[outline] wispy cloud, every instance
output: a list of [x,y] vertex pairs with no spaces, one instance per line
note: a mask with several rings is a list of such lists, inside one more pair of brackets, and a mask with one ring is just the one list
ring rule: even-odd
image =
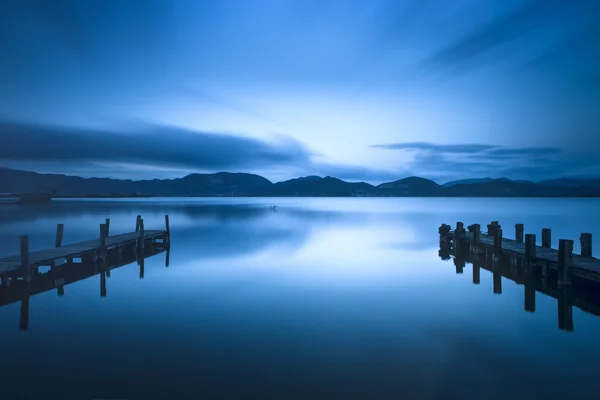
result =
[[495,148],[495,146],[480,144],[449,144],[445,145],[423,142],[407,142],[405,143],[398,143],[378,144],[369,146],[373,148],[379,148],[393,150],[413,150],[434,151],[448,153],[471,153]]
[[128,131],[108,131],[41,125],[10,123],[0,123],[0,131],[4,142],[0,149],[0,160],[79,163],[84,162],[98,162],[136,164],[183,168],[212,169],[252,169],[273,166],[302,166],[310,164],[310,152],[299,142],[288,137],[279,137],[270,142],[222,133],[199,132],[171,126],[148,124],[141,124],[135,129]]
[[600,161],[591,154],[575,154],[566,152],[559,148],[543,146],[523,147],[506,147],[482,144],[447,145],[422,142],[408,142],[373,145],[369,147],[375,148],[408,152],[413,156],[412,161],[407,164],[407,171],[440,181],[485,176],[535,180],[563,176],[576,176],[587,177],[600,175]]
[[398,174],[392,171],[350,164],[329,162],[322,154],[318,161],[314,160],[316,154],[302,143],[284,135],[275,136],[269,141],[221,133],[196,131],[172,126],[137,123],[120,130],[99,130],[5,122],[0,122],[0,135],[4,142],[0,149],[0,166],[29,169],[33,168],[40,172],[55,172],[79,175],[78,171],[86,170],[96,176],[125,177],[165,177],[169,170],[192,172],[215,172],[220,171],[261,173],[271,170],[276,178],[287,179],[301,175],[331,175],[342,179],[375,182],[398,179]]

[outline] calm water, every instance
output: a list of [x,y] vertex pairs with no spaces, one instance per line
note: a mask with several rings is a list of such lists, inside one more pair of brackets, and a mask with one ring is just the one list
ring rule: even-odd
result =
[[170,215],[172,242],[169,267],[165,268],[165,253],[146,259],[143,280],[136,262],[115,270],[107,280],[107,297],[100,297],[100,279],[98,275],[65,287],[63,297],[53,290],[31,297],[28,331],[19,331],[20,302],[0,307],[2,399],[32,398],[121,399],[281,399],[514,398],[594,398],[600,358],[600,318],[573,307],[574,332],[558,330],[557,300],[537,293],[535,313],[524,311],[524,288],[503,277],[501,295],[493,293],[492,273],[481,270],[481,285],[473,285],[468,263],[464,274],[457,274],[453,262],[440,260],[437,230],[441,223],[501,221],[506,236],[512,237],[515,223],[524,223],[526,233],[539,233],[544,226],[552,228],[554,248],[560,238],[575,239],[575,252],[579,252],[578,234],[588,231],[599,238],[600,201],[593,199],[183,199],[124,201],[59,201],[46,208],[0,208],[0,256],[18,253],[18,234],[29,234],[31,249],[53,247],[56,223],[65,223],[64,244],[95,238],[105,217],[111,217],[111,234],[134,231],[136,214],[143,215],[146,229],[163,229],[165,213]]

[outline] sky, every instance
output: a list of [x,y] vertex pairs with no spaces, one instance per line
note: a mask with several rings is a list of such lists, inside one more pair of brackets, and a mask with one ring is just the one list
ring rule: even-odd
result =
[[536,180],[559,177],[600,177],[600,1],[590,0],[187,0],[1,0],[0,13],[0,166],[43,172],[135,179],[179,177],[194,172],[255,172],[275,181],[308,175],[335,176],[344,180],[380,183],[415,175],[441,181],[482,177],[503,177]]

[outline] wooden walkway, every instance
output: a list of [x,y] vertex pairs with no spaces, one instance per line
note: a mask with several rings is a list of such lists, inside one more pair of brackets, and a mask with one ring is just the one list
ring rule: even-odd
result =
[[467,247],[453,249],[446,243],[441,243],[439,254],[440,258],[444,260],[453,259],[457,274],[463,274],[466,263],[470,263],[472,271],[472,282],[475,286],[480,284],[480,276],[482,268],[493,274],[493,293],[498,295],[502,294],[502,277],[524,286],[524,311],[532,313],[536,311],[536,292],[557,300],[558,320],[558,328],[565,331],[573,331],[573,315],[572,308],[576,307],[585,312],[600,317],[600,295],[595,286],[583,287],[559,286],[555,280],[530,273],[523,268],[523,259],[505,258],[499,262],[495,261],[482,253],[471,253]]
[[65,295],[65,286],[99,275],[99,297],[107,297],[107,278],[111,277],[112,271],[127,265],[138,262],[140,278],[144,278],[145,266],[145,259],[166,252],[165,266],[169,267],[170,248],[160,245],[146,246],[143,253],[139,253],[135,245],[127,248],[122,252],[112,252],[106,259],[80,263],[68,263],[48,270],[44,273],[35,274],[30,283],[23,279],[12,281],[11,285],[0,287],[0,307],[19,302],[21,302],[19,324],[21,331],[28,330],[29,318],[30,298],[39,294],[55,290],[59,297]]
[[165,216],[166,230],[145,230],[142,217],[138,216],[136,220],[136,231],[128,233],[109,236],[110,219],[106,219],[105,223],[100,225],[100,233],[99,238],[73,244],[62,246],[63,224],[58,224],[55,244],[55,248],[29,252],[28,236],[20,236],[20,255],[0,258],[0,276],[3,285],[9,284],[11,279],[23,278],[30,281],[32,274],[37,273],[38,268],[44,266],[56,267],[63,264],[82,262],[94,262],[105,259],[110,255],[116,253],[120,255],[129,248],[134,247],[143,254],[146,245],[158,245],[169,248],[170,244],[169,216]]
[[468,247],[472,253],[485,253],[497,261],[506,258],[524,261],[523,268],[541,276],[556,278],[560,285],[571,285],[574,277],[577,283],[586,282],[600,282],[600,260],[592,257],[591,244],[591,234],[583,233],[580,239],[583,254],[573,254],[573,240],[559,239],[559,250],[550,248],[550,229],[543,229],[542,234],[542,246],[536,245],[536,235],[532,234],[523,235],[523,224],[515,224],[515,239],[502,238],[502,230],[497,221],[493,221],[488,227],[488,233],[481,232],[479,224],[473,224],[465,230],[462,223],[458,221],[456,229],[451,229],[449,225],[442,225],[439,230],[441,244],[448,242],[453,248]]

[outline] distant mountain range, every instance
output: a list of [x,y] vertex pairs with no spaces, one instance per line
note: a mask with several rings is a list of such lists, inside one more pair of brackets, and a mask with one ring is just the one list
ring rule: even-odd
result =
[[590,180],[582,180],[562,178],[537,182],[518,180],[483,178],[454,181],[441,185],[427,179],[418,177],[410,177],[376,186],[363,182],[353,183],[330,177],[308,176],[275,183],[257,174],[220,172],[213,174],[192,174],[176,179],[160,179],[134,181],[105,178],[85,178],[55,174],[42,174],[5,168],[0,168],[0,193],[30,193],[49,192],[56,197],[120,197],[143,196],[268,196],[278,197],[289,196],[308,197],[331,196],[422,197],[600,197],[600,179]]

